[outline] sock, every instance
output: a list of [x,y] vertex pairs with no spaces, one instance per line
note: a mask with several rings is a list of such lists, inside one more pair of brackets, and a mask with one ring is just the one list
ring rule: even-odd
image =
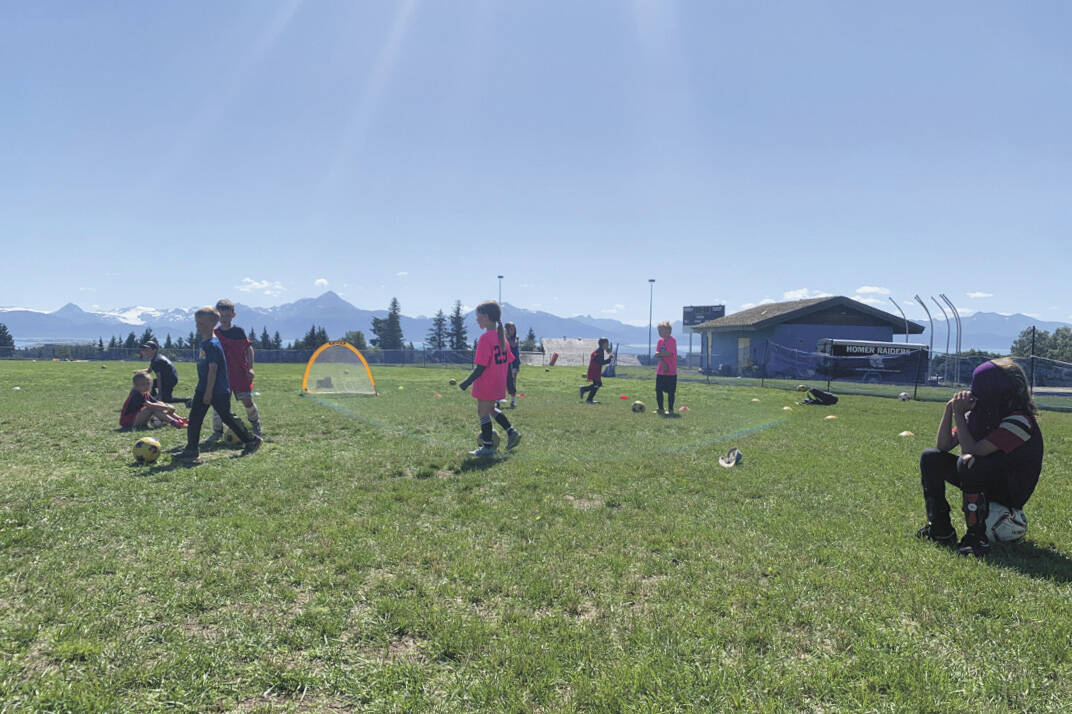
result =
[[215,409],[212,409],[213,418],[212,419],[213,428],[213,432],[218,433],[222,433],[223,429],[223,424],[222,419],[219,414]]
[[963,508],[965,517],[966,525],[969,530],[981,530],[985,534],[985,526],[988,513],[988,503],[985,494],[980,492],[972,493],[965,492],[963,495]]
[[657,390],[656,394],[657,402],[657,406],[659,410],[663,410],[663,392]]
[[481,417],[480,424],[481,422],[481,436],[484,446],[491,448],[493,445],[493,429],[490,416],[486,417]]
[[676,394],[675,392],[667,392],[668,407],[668,411],[672,413],[674,409],[674,402]]
[[594,401],[597,392],[599,388],[598,386],[592,385],[588,396],[588,401]]
[[493,413],[494,418],[497,423],[501,426],[509,431],[512,427],[510,422],[503,412],[496,408]]
[[248,421],[252,423],[259,422],[259,413],[256,405],[254,403],[249,406],[245,408],[247,416]]

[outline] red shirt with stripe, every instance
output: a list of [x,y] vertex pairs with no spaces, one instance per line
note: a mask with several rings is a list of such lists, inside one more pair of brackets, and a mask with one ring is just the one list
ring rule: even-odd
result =
[[1005,504],[1015,508],[1021,508],[1034,491],[1040,475],[1044,450],[1043,437],[1036,420],[1032,415],[1024,411],[1017,411],[1006,415],[995,429],[987,434],[984,439],[996,447],[1006,458],[1008,467],[1009,487],[1019,503]]
[[241,327],[233,326],[225,330],[219,327],[214,329],[214,333],[218,339],[224,352],[227,368],[227,375],[230,388],[232,392],[251,392],[253,383],[248,376],[249,364],[247,358],[247,349],[251,342]]

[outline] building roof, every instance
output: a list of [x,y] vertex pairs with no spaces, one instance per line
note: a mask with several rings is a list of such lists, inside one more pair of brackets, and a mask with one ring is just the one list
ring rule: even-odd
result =
[[[728,331],[754,331],[836,307],[847,308],[891,325],[894,334],[905,334],[906,320],[900,317],[844,296],[831,296],[783,302],[762,304],[748,309],[694,326],[691,330],[698,331],[723,332]],[[921,334],[924,330],[923,325],[907,321],[907,334]]]

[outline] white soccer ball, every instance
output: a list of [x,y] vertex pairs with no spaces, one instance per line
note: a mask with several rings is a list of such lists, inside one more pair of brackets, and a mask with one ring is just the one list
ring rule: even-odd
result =
[[224,444],[231,448],[235,448],[243,445],[243,443],[238,435],[232,430],[228,428],[225,432],[223,438]]
[[1017,542],[1023,540],[1026,534],[1027,526],[1027,518],[1022,509],[1010,509],[1004,505],[996,502],[990,502],[989,507],[989,512],[986,523],[988,540],[1002,542]]
[[899,400],[903,401],[907,401],[911,398],[909,394],[906,392],[901,392],[898,396]]

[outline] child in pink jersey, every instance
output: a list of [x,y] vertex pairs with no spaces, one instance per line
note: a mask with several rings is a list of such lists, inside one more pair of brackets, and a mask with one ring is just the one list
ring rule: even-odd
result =
[[487,301],[477,306],[476,313],[478,325],[485,330],[478,341],[474,359],[475,369],[459,386],[463,391],[473,384],[473,396],[477,401],[481,430],[481,447],[468,453],[474,456],[491,456],[496,454],[493,435],[492,417],[507,431],[508,439],[506,449],[512,449],[521,441],[521,435],[497,406],[498,401],[504,399],[507,381],[507,371],[513,357],[506,339],[501,317],[501,308],[496,301]]
[[[675,338],[671,336],[672,329],[669,321],[663,321],[656,326],[660,337],[658,341],[655,356],[658,360],[656,383],[656,396],[658,409],[657,413],[668,416],[675,416],[674,407],[677,379],[677,350]],[[664,402],[663,397],[665,391],[667,398],[667,410],[663,409]]]

